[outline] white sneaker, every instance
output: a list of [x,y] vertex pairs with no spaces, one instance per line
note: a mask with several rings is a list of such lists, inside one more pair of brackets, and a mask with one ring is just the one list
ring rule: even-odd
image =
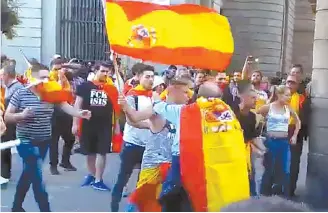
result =
[[9,181],[9,179],[6,179],[0,176],[0,185],[3,184],[10,182]]

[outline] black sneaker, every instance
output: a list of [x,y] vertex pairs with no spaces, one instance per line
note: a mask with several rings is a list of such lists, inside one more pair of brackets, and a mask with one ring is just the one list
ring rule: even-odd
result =
[[60,163],[60,165],[59,166],[63,168],[64,168],[65,171],[77,171],[77,169],[70,163]]
[[59,170],[58,172],[57,166],[50,166],[50,173],[53,175],[60,175]]
[[13,207],[12,210],[12,212],[26,212],[24,208],[20,207]]

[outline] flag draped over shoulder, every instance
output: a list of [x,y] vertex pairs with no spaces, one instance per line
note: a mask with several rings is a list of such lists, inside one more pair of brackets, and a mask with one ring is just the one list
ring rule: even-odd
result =
[[[182,183],[188,194],[195,212],[217,212],[224,206],[249,198],[249,183],[247,167],[247,159],[243,135],[238,121],[229,107],[225,103],[218,99],[211,101],[206,101],[200,97],[195,104],[187,105],[181,110],[180,133],[180,155],[181,177]],[[221,127],[227,129],[221,131]]]
[[234,49],[233,38],[227,18],[219,14],[213,10],[199,5],[185,4],[170,6],[165,6],[149,3],[130,1],[124,1],[106,0],[105,7],[106,24],[107,32],[111,48],[115,52],[144,60],[165,64],[174,64],[191,66],[222,71],[229,65]]
[[141,96],[152,97],[152,92],[151,90],[147,90],[144,88],[139,84],[140,85],[138,85],[134,88],[130,89],[128,93],[127,92],[127,96]]
[[58,103],[67,102],[72,103],[74,98],[72,93],[70,89],[70,85],[64,74],[59,74],[59,79],[61,79],[61,83],[58,83],[58,82],[54,80],[42,81],[36,80],[38,79],[33,78],[31,68],[30,66],[25,72],[23,76],[18,76],[17,79],[21,83],[26,86],[31,85],[35,85],[37,91],[39,96],[40,100],[50,103],[54,103],[54,104]]
[[110,100],[112,104],[114,112],[117,116],[119,115],[120,111],[120,107],[118,103],[118,91],[113,82],[110,78],[107,78],[106,81],[106,83],[96,81],[95,79],[93,82],[94,84],[104,91]]
[[73,96],[72,92],[68,89],[66,89],[59,83],[55,81],[47,81],[49,82],[44,82],[37,85],[36,84],[36,88],[39,93],[40,99],[43,101],[51,103],[56,103],[69,102],[69,103],[73,102]]

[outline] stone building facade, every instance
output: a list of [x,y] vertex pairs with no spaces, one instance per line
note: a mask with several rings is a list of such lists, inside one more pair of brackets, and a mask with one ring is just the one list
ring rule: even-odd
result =
[[263,71],[266,75],[274,76],[278,72],[288,72],[292,64],[297,63],[303,64],[305,71],[310,72],[312,68],[312,57],[314,25],[314,15],[312,12],[310,4],[307,0],[223,0],[221,6],[221,13],[229,18],[235,41],[235,53],[230,70],[240,70],[248,53],[260,59],[258,68]]

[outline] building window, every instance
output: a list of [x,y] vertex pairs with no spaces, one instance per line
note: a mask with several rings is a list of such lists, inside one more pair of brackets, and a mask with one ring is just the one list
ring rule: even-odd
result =
[[106,34],[102,0],[59,0],[59,6],[58,15],[60,18],[59,33],[58,52],[63,56],[69,58],[76,58],[84,60],[104,60],[109,59],[109,54],[105,53],[110,51],[108,41]]

